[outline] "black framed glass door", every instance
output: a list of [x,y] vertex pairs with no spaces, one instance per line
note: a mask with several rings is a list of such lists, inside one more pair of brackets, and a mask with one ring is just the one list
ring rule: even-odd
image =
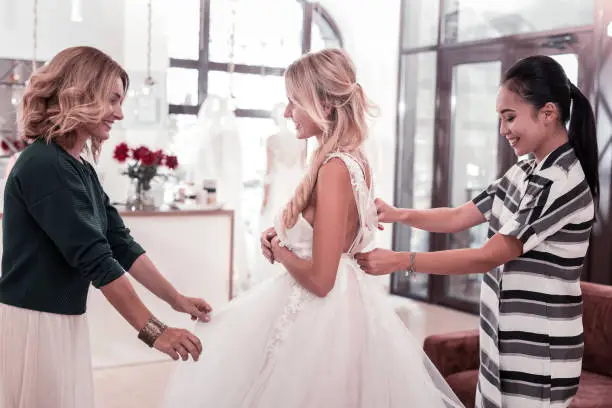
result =
[[[470,200],[491,182],[501,175],[512,159],[508,152],[505,141],[498,137],[498,121],[495,109],[500,80],[507,57],[504,44],[498,43],[487,47],[479,46],[471,48],[459,47],[441,53],[439,72],[440,84],[439,88],[438,131],[436,136],[438,148],[434,158],[436,173],[441,175],[434,180],[432,207],[456,207]],[[481,274],[457,276],[432,276],[430,283],[431,300],[436,303],[444,304],[461,310],[476,311],[480,290]],[[486,224],[454,234],[432,234],[430,244],[433,251],[483,246],[487,236]]]

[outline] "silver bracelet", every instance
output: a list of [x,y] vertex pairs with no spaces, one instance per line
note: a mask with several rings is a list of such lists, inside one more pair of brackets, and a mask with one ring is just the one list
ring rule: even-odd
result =
[[415,274],[415,260],[416,254],[415,252],[411,252],[410,255],[410,263],[408,268],[409,269],[405,271],[405,277],[409,278],[414,276]]

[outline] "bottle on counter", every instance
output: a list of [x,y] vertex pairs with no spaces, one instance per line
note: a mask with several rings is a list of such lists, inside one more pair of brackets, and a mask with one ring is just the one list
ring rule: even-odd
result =
[[203,189],[205,200],[205,204],[208,206],[213,206],[217,204],[217,188],[215,180],[205,180],[203,183]]
[[177,203],[184,203],[185,201],[185,195],[186,197],[185,191],[186,189],[184,185],[179,185],[175,192],[174,198],[174,202]]

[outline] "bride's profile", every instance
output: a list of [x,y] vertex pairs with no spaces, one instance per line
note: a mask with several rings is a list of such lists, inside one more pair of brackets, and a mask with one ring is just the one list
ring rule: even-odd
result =
[[364,91],[357,81],[353,63],[343,50],[329,49],[303,56],[288,67],[285,77],[288,100],[285,116],[295,122],[298,139],[318,138],[318,148],[314,151],[307,173],[296,189],[294,195],[276,218],[274,227],[262,234],[262,251],[270,261],[282,264],[286,272],[262,283],[221,308],[206,325],[198,324],[195,332],[203,341],[204,349],[199,362],[178,366],[166,394],[165,406],[185,408],[396,408],[414,407],[441,408],[462,406],[393,309],[380,285],[362,271],[353,256],[374,247],[378,221],[375,206],[371,172],[362,148],[367,136],[366,117],[370,108]]

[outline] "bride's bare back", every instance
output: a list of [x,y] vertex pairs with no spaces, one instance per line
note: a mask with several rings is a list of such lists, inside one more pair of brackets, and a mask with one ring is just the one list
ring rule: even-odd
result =
[[[317,182],[311,202],[302,214],[305,220],[312,226],[314,231],[313,244],[313,263],[329,273],[326,279],[335,279],[335,272],[342,254],[348,252],[354,241],[360,227],[358,210],[349,171],[342,159],[334,157],[321,167],[317,178]],[[364,163],[366,182],[369,189],[371,185],[370,172]]]

